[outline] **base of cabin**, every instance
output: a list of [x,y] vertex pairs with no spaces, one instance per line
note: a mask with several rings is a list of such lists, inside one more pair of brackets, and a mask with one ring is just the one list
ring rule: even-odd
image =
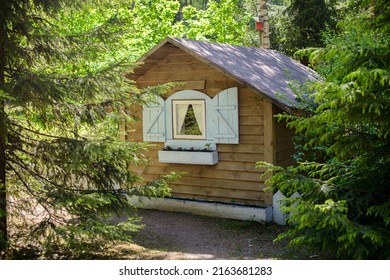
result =
[[199,215],[209,216],[230,219],[256,221],[261,223],[272,222],[272,206],[264,207],[260,207],[246,206],[230,204],[183,199],[169,198],[156,198],[150,199],[146,198],[132,197],[131,202],[136,206],[140,208],[167,211],[171,211],[184,212]]

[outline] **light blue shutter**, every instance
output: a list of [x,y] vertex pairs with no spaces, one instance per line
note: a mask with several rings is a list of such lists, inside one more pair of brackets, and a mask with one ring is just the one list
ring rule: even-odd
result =
[[238,92],[236,87],[233,88],[230,88],[223,91],[213,98],[212,103],[212,123],[211,121],[212,129],[211,129],[213,136],[215,143],[234,144],[239,144],[239,128],[238,105]]
[[156,101],[148,105],[143,107],[143,140],[150,142],[165,142],[165,103],[164,99],[159,96],[156,96]]

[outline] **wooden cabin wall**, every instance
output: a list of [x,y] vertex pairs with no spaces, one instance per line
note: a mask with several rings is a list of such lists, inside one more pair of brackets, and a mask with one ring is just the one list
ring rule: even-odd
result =
[[[296,162],[293,160],[294,148],[293,141],[294,131],[286,127],[286,121],[280,121],[276,120],[275,123],[276,130],[275,134],[276,142],[276,164],[284,167],[292,165]],[[274,113],[275,115],[283,113],[283,110],[275,106]]]
[[[163,147],[164,143],[156,143],[155,147],[151,148],[148,155],[152,163],[147,167],[130,167],[135,171],[142,175],[146,181],[152,181],[160,175],[172,172],[187,172],[179,181],[171,185],[172,196],[175,197],[244,204],[249,205],[270,205],[272,201],[272,194],[264,192],[264,181],[260,177],[263,171],[255,168],[256,162],[264,160],[264,127],[263,102],[253,91],[230,78],[176,47],[163,48],[163,54],[155,53],[147,60],[154,63],[150,68],[137,79],[137,86],[141,88],[173,81],[189,81],[188,85],[180,86],[170,93],[184,89],[196,89],[212,97],[228,87],[238,87],[240,135],[239,144],[218,144],[217,147],[219,160],[218,164],[211,166],[202,165],[168,164],[159,162],[157,151]],[[142,120],[132,127],[136,130],[128,136],[129,141],[142,141]],[[141,109],[139,108],[134,111],[141,117]],[[194,85],[200,87],[205,88],[194,88]]]

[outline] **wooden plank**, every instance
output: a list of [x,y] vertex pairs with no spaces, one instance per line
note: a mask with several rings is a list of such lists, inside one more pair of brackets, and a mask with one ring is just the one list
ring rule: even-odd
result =
[[[264,171],[261,169],[256,167],[255,163],[251,162],[243,162],[225,161],[221,161],[221,160],[215,165],[208,168],[210,168],[218,170],[223,170],[240,171],[257,172],[261,173]],[[142,166],[134,166],[133,169],[138,171],[142,171],[145,169],[153,167],[154,168],[159,168],[160,170],[160,174],[165,174],[167,169],[168,164],[164,163],[156,162],[152,165],[150,165],[146,167]]]
[[264,200],[264,193],[259,191],[243,191],[236,189],[231,189],[227,191],[226,189],[216,189],[218,188],[213,189],[202,187],[198,187],[186,186],[182,185],[178,186],[172,185],[172,192],[176,194],[185,194],[200,195],[210,197],[215,197],[226,198],[234,200],[234,199],[253,200]]
[[[241,116],[240,119],[240,125],[263,125],[263,116]],[[243,110],[245,108],[240,108],[240,110]]]
[[193,199],[197,199],[214,202],[218,202],[233,203],[246,205],[251,206],[261,206],[265,205],[263,200],[258,200],[244,199],[246,200],[240,199],[234,199],[234,201],[230,198],[225,198],[208,196],[200,195],[186,194],[182,193],[177,195],[173,194],[172,193],[172,197],[183,198]]
[[258,125],[258,126],[253,125],[247,126],[249,125],[241,125],[240,128],[240,135],[264,135],[264,126],[262,126]]
[[[171,186],[185,186],[193,188],[198,188],[202,187],[205,188],[204,193],[212,189],[218,189],[222,192],[227,192],[231,190],[231,189],[238,190],[242,192],[264,192],[264,182],[253,183],[255,182],[249,183],[245,186],[243,183],[237,184],[233,183],[235,182],[219,179],[221,180],[204,179],[205,182],[209,182],[209,184],[202,184],[197,182],[193,185],[194,178],[186,177],[182,177],[179,182],[171,183]],[[226,197],[226,195],[221,195],[221,197]]]
[[220,161],[227,161],[246,162],[255,163],[259,161],[263,161],[264,159],[264,154],[260,153],[226,153],[221,152],[218,156]]
[[[225,78],[214,79],[210,78],[207,79],[207,84],[206,84],[208,89],[213,89],[217,91],[221,91],[221,89],[224,89],[232,87],[240,87],[240,84],[238,83],[234,80],[227,77],[223,77]],[[239,89],[240,94],[241,94],[240,90],[242,89]]]
[[[195,180],[201,178],[230,180],[235,181],[249,181],[258,183],[262,181],[260,177],[262,173],[259,171],[243,171],[225,170],[213,168],[195,167],[188,165],[170,165],[166,166],[149,166],[144,168],[142,167],[135,167],[131,169],[139,174],[153,174],[157,175],[162,174],[167,174],[173,171],[177,173],[185,172],[187,174],[183,175],[188,178],[192,178]],[[248,189],[247,185],[243,184],[243,189]]]
[[261,173],[262,171],[256,168],[255,164],[251,163],[241,162],[221,161],[219,161],[217,165],[213,166],[215,169],[220,170],[225,170],[240,171],[244,171],[257,172]]
[[[276,164],[276,146],[275,148],[276,143],[275,126],[275,121],[273,117],[274,113],[273,108],[273,104],[271,103],[264,103],[264,157],[264,161],[265,161],[272,164]],[[267,196],[266,201],[267,204],[272,205],[272,196]],[[272,174],[268,175],[272,177]],[[265,178],[266,179],[269,177]]]
[[[224,170],[202,169],[201,168],[200,172],[199,177],[202,178],[211,178],[231,180],[235,182],[238,181],[246,182],[247,181],[256,182],[260,182],[261,181],[260,176],[261,174],[257,172],[244,172],[238,171]],[[193,176],[192,174],[189,174],[189,176]]]
[[275,122],[273,116],[273,107],[272,103],[264,103],[264,127],[263,125],[264,133],[264,155],[265,161],[273,164],[277,161],[275,161],[276,157],[275,138]]
[[153,72],[159,73],[168,72],[173,72],[190,71],[209,70],[213,70],[210,67],[204,64],[194,63],[166,63],[168,64],[159,63],[159,64],[153,67]]
[[[264,183],[260,178],[258,182],[250,181],[240,181],[221,179],[202,178],[201,180],[197,177],[182,176],[177,182],[170,183],[170,185],[184,185],[196,187],[218,188],[223,189],[238,189],[248,191],[248,190],[257,191],[262,191],[264,188]],[[160,177],[158,174],[142,173],[142,177],[146,182],[150,182],[156,180]]]
[[245,110],[239,110],[239,115],[240,117],[245,116],[264,116],[262,106],[257,107],[255,106],[252,107],[245,107]]
[[264,145],[258,144],[259,145],[247,144],[231,145],[227,145],[219,144],[218,147],[218,151],[221,152],[225,152],[244,153],[264,153]]
[[252,95],[254,96],[248,96],[240,97],[239,102],[240,106],[243,107],[256,107],[260,110],[264,109],[263,108],[263,101],[256,96]]
[[193,177],[183,177],[176,183],[171,184],[182,185],[197,187],[206,187],[210,189],[216,188],[221,189],[235,189],[245,191],[263,191],[264,187],[264,182],[258,181],[260,182],[248,182],[236,181],[221,179],[216,179],[204,178],[200,181]]
[[262,135],[240,135],[240,143],[243,144],[248,144],[263,145],[264,143],[264,136]]
[[[210,80],[205,78],[201,80],[205,80],[205,85],[196,84],[191,86],[183,86],[183,89],[195,89],[202,90],[204,93],[213,98],[215,96],[220,92],[221,92],[221,88],[225,88],[224,89],[237,86],[237,84],[227,84],[219,88],[216,88],[210,87]],[[166,83],[166,81],[153,79],[145,80],[145,76],[143,76],[143,77],[137,80],[137,86],[140,88],[145,88],[149,86],[157,86],[155,85]],[[194,79],[193,75],[187,79],[176,79],[176,81],[173,77],[170,81],[175,82],[190,81]],[[173,93],[178,90],[182,90],[181,89],[179,85],[178,88],[174,87],[171,93],[172,94]]]
[[[173,44],[169,43],[165,40],[150,50],[145,54],[143,55],[141,59],[138,60],[138,62],[140,62],[152,59],[155,57],[160,55],[166,51],[170,49],[174,46]],[[177,46],[176,48],[178,49]]]
[[186,63],[201,63],[200,61],[192,56],[185,53],[179,54],[179,53],[177,54],[173,53],[175,54],[171,54],[164,59],[164,62],[168,64],[175,63],[181,63],[185,64]]
[[124,140],[126,140],[126,124],[124,120],[122,119],[124,118],[120,119],[118,127],[119,135],[119,139]]
[[[254,162],[245,162],[231,161],[227,161],[219,160],[218,164],[208,167],[209,168],[219,170],[243,171],[264,173],[264,170],[261,168],[256,168],[256,163]],[[156,168],[160,168],[161,169],[161,173],[159,174],[165,174],[167,169],[167,166],[171,164],[163,163],[156,161],[154,163],[147,166],[136,166],[134,167],[138,170],[145,169],[146,167],[150,167],[152,166]],[[185,165],[188,166],[192,166],[190,165]]]
[[180,56],[178,57],[185,56],[190,56],[195,58],[195,57],[185,51],[181,49],[176,47],[177,46],[171,45],[177,48],[176,51],[171,54],[171,56]]
[[207,70],[185,71],[175,71],[173,70],[165,72],[161,72],[153,71],[153,68],[147,72],[144,76],[137,80],[146,81],[150,80],[159,83],[164,83],[172,81],[181,80],[190,80],[195,77],[198,79],[203,79],[207,80],[209,78],[216,79],[220,79],[224,77],[220,74],[214,70]]
[[[172,92],[173,92],[186,89],[201,90],[205,89],[206,82],[207,81],[203,79],[201,80],[172,80],[172,82],[182,83],[172,88]],[[138,81],[136,85],[140,88],[145,88],[152,85],[156,85],[155,84],[151,84],[149,80],[148,82],[142,81]]]
[[196,80],[178,81],[173,81],[176,82],[184,83],[185,84],[175,86],[172,90],[176,91],[188,89],[198,90],[202,90],[205,89],[206,81],[206,80],[202,79],[204,80]]

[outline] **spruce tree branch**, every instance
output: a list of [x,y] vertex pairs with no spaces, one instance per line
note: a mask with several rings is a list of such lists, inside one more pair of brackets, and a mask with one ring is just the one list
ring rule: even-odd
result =
[[[79,193],[90,194],[94,193],[109,194],[117,194],[125,192],[123,190],[109,189],[102,190],[96,189],[94,189],[70,188],[65,185],[67,184],[61,185],[35,172],[29,168],[14,160],[10,159],[9,160],[9,161],[17,165],[21,168],[28,172],[30,175],[34,177],[37,182],[40,182],[36,179],[38,178],[44,181],[45,181],[53,187],[54,187],[60,190],[64,190],[75,193]],[[88,178],[88,174],[81,174],[81,178],[82,177]],[[90,179],[92,180],[92,178],[89,178]]]
[[[13,125],[22,129],[30,132],[37,135],[44,136],[50,138],[66,141],[79,141],[74,139],[61,136],[50,135],[45,133],[39,132],[35,130],[30,129],[19,124],[15,122],[12,122]],[[25,135],[19,134],[20,135],[24,137],[26,137]],[[33,138],[29,138],[32,140],[33,140]],[[38,141],[40,140],[35,140]]]
[[29,174],[33,176],[36,181],[38,181],[37,178],[41,179],[45,181],[51,185],[54,186],[59,189],[60,188],[64,187],[63,186],[56,183],[33,171],[31,169],[16,161],[11,159],[9,159],[9,161],[17,165],[21,168],[28,172]]
[[26,189],[37,202],[46,212],[49,216],[49,220],[51,219],[53,215],[46,205],[43,203],[41,197],[33,191],[21,175],[12,165],[8,165],[19,179]]
[[[69,161],[67,162],[66,162],[63,160],[50,159],[44,156],[40,155],[39,159],[44,161],[48,163],[54,163],[59,165],[62,164],[71,164],[74,163]],[[15,150],[19,151],[25,154],[26,155],[33,157],[31,158],[36,158],[37,155],[36,154],[25,150],[19,147],[15,146],[13,146],[12,149]],[[11,155],[12,154],[17,158],[19,157],[12,151]],[[31,144],[29,144],[33,147],[35,147],[37,145]]]
[[[318,184],[319,186],[326,185],[329,187],[339,190],[350,191],[366,194],[370,193],[378,195],[383,195],[383,193],[375,192],[371,190],[357,189],[350,186],[344,186],[337,184],[328,182],[330,181],[328,180],[323,180],[316,178],[309,177],[305,175],[301,174],[294,174],[295,177],[302,181],[309,180]],[[347,168],[349,168],[349,166],[345,165],[343,166]],[[335,176],[330,179],[335,179]]]

